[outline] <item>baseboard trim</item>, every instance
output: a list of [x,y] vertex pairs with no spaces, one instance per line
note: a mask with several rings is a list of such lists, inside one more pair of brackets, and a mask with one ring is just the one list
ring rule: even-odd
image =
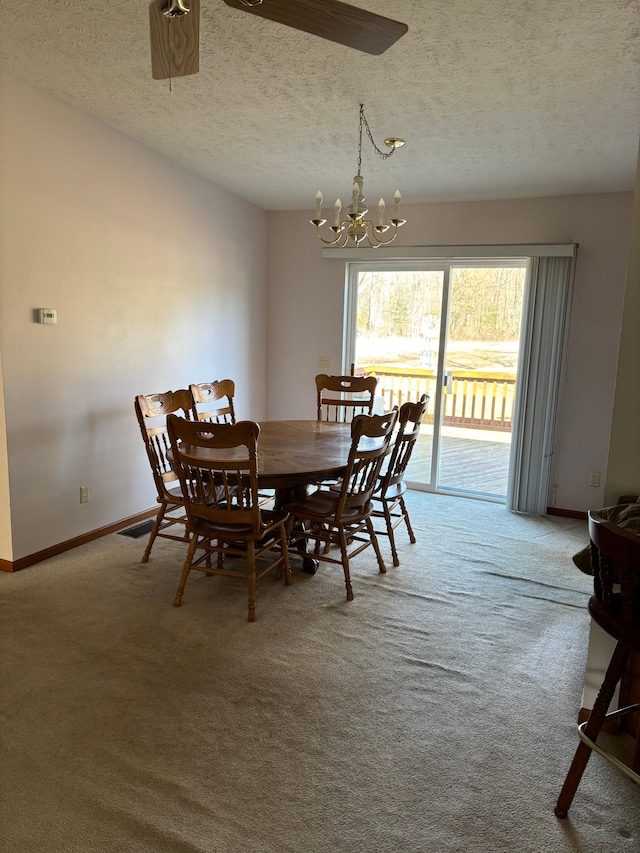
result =
[[584,511],[580,511],[565,509],[554,507],[547,507],[547,514],[550,515],[566,517],[587,520],[587,513]]
[[125,528],[131,526],[156,514],[158,510],[156,507],[86,533],[22,558],[15,561],[0,559],[0,570],[11,573],[18,571],[82,545]]

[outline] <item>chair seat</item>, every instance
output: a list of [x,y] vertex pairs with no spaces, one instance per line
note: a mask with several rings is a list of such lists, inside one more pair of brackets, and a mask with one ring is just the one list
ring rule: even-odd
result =
[[260,540],[281,523],[287,520],[288,513],[283,511],[262,511],[263,527],[257,535],[251,525],[241,524],[231,524],[211,523],[203,519],[198,519],[194,526],[195,532],[200,536],[207,536],[210,532],[211,538],[235,540],[242,540],[249,539]]
[[[324,519],[334,515],[339,495],[330,492],[318,490],[306,499],[287,505],[287,511],[297,517]],[[344,523],[355,523],[370,515],[372,508],[371,501],[363,507],[346,508],[340,517]]]
[[621,596],[614,594],[610,603],[606,608],[595,596],[591,596],[588,606],[589,612],[592,617],[604,631],[623,643],[634,651],[640,653],[640,596],[634,603],[634,618],[632,623],[625,622],[622,617],[623,608]]
[[403,480],[398,483],[390,484],[383,493],[381,492],[375,492],[373,496],[374,499],[383,500],[392,502],[400,498],[406,491],[406,486]]
[[170,488],[166,489],[166,496],[164,497],[158,496],[157,500],[159,501],[166,500],[168,496],[173,498],[180,503],[184,503],[184,497],[182,491],[183,490],[179,487]]
[[[165,489],[166,493],[165,496],[157,496],[157,500],[160,502],[173,499],[176,503],[183,504],[184,502],[184,494],[179,484],[178,486]],[[224,499],[224,491],[223,487],[216,487],[216,493],[218,500]],[[233,488],[229,490],[232,498],[237,494],[237,489]],[[211,496],[211,490],[207,488],[206,492],[208,500]]]

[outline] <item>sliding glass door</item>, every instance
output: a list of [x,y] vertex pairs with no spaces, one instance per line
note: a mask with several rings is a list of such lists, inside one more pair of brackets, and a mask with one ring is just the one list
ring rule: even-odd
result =
[[526,266],[525,260],[507,262],[485,261],[446,263],[386,263],[350,265],[345,364],[357,372],[373,373],[378,377],[379,405],[387,409],[428,393],[430,405],[405,479],[416,488],[506,500],[512,422]]

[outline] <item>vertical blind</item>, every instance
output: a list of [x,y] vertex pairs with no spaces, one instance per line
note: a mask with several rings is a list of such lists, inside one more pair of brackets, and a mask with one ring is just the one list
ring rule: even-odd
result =
[[507,495],[507,508],[515,512],[541,515],[546,514],[553,447],[553,437],[560,381],[564,333],[573,257],[530,257],[521,332],[520,357],[515,403]]

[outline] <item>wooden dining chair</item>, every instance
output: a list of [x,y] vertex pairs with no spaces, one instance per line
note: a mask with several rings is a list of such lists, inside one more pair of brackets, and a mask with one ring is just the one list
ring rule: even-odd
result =
[[[191,384],[190,390],[193,400],[192,413],[194,421],[207,422],[232,424],[236,423],[236,419],[234,403],[235,383],[230,378],[209,383]],[[274,491],[262,489],[260,493],[260,502],[263,507],[273,505],[274,497]],[[221,405],[212,405],[220,401],[226,401]]]
[[[149,461],[157,491],[156,499],[160,505],[141,562],[147,563],[155,540],[158,537],[180,541],[186,541],[184,501],[178,478],[166,457],[169,444],[166,422],[167,415],[179,413],[186,419],[190,419],[193,405],[191,392],[185,389],[156,394],[139,395],[135,398],[134,407]],[[175,524],[184,525],[181,534],[164,532]],[[180,515],[170,514],[176,510],[180,510]]]
[[230,379],[190,385],[190,391],[193,398],[192,412],[193,420],[220,423],[235,423],[236,419],[234,407],[235,383]]
[[[182,486],[187,516],[187,530],[191,539],[174,603],[176,607],[181,605],[184,588],[190,571],[196,569],[206,573],[246,579],[248,600],[248,621],[255,621],[255,582],[273,569],[277,570],[276,579],[283,573],[287,584],[291,582],[286,531],[287,511],[266,511],[261,509],[257,486],[257,452],[259,425],[249,421],[241,421],[235,424],[222,424],[186,421],[171,414],[167,420],[173,463]],[[229,568],[228,556],[244,560],[244,571]],[[216,563],[210,559],[214,554],[217,558]],[[273,550],[276,556],[267,556]]]
[[372,414],[377,383],[376,376],[344,376],[320,374],[316,376],[317,402],[317,421],[350,422],[358,414]]
[[405,402],[399,409],[397,430],[391,453],[378,478],[378,484],[372,498],[374,502],[373,518],[384,518],[385,526],[384,530],[376,530],[377,534],[388,535],[394,567],[399,565],[394,532],[396,527],[404,521],[411,543],[415,545],[416,539],[410,521],[409,515],[404,499],[406,488],[404,481],[405,472],[420,432],[422,421],[428,405],[429,397],[424,393],[418,402]]
[[578,726],[579,743],[556,805],[554,814],[565,819],[591,755],[595,751],[636,783],[640,783],[640,732],[636,740],[635,758],[628,765],[597,741],[604,724],[610,720],[615,720],[640,711],[640,704],[630,704],[608,712],[617,685],[621,682],[625,668],[632,652],[640,653],[640,536],[604,519],[598,512],[589,511],[588,524],[591,547],[591,567],[594,577],[594,592],[589,600],[588,609],[593,620],[617,642],[597,697],[587,720]]
[[[350,575],[350,560],[372,545],[376,554],[380,573],[387,572],[370,516],[373,509],[372,498],[380,468],[388,449],[397,414],[395,409],[389,413],[381,415],[356,415],[351,424],[351,445],[346,468],[339,486],[332,489],[319,489],[309,496],[284,507],[290,514],[287,531],[291,551],[308,560],[307,544],[311,541],[317,542],[314,557],[321,561],[342,565],[348,601],[354,599]],[[331,555],[331,545],[340,546],[340,557]],[[321,543],[330,546],[321,553]]]

